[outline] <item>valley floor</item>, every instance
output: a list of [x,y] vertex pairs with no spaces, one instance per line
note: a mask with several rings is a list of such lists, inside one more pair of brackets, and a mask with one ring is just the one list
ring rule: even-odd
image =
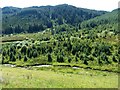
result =
[[[39,70],[34,68],[30,70],[24,68],[14,67],[15,68],[2,66],[1,67],[0,71],[2,72],[2,77],[0,77],[0,80],[2,88],[117,88],[118,86],[118,75],[116,73],[100,71],[88,70],[82,69],[78,69],[76,75],[75,73],[65,72],[54,71],[50,69],[44,70],[44,69]],[[66,71],[71,70],[66,68]]]

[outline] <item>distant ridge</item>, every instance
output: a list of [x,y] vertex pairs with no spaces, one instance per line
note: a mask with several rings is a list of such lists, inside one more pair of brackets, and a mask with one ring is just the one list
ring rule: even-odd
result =
[[82,22],[86,20],[88,20],[90,19],[104,14],[108,12],[104,11],[99,11],[87,9],[82,8],[78,8],[74,6],[66,4],[60,4],[62,5],[50,6],[34,6],[26,8],[9,7],[6,7],[2,8],[3,18],[3,31],[5,31],[11,28],[14,28],[18,26],[19,25],[24,31],[25,33],[27,29],[28,29],[30,25],[42,25],[42,27],[46,28],[50,28],[54,25],[52,24],[56,25],[69,24],[67,25],[77,26]]

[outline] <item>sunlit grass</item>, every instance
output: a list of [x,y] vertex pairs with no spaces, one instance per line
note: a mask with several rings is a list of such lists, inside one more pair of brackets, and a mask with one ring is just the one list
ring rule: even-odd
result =
[[[5,88],[117,88],[118,84],[118,78],[117,74],[113,73],[103,72],[98,72],[90,70],[87,71],[83,69],[75,70],[73,71],[78,73],[74,74],[73,72],[72,74],[73,70],[69,68],[63,69],[57,68],[55,69],[59,71],[54,71],[50,69],[44,70],[45,69],[41,70],[34,69],[32,70],[27,70],[22,68],[18,68],[4,67],[2,66],[3,79],[2,86]],[[72,73],[67,73],[68,70],[68,72],[70,71]]]

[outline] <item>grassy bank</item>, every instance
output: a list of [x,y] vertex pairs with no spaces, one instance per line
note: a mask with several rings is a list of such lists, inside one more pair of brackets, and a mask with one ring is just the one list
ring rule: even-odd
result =
[[[54,67],[54,68],[52,67],[48,69],[49,68],[35,68],[35,67],[30,70],[29,70],[22,68],[18,68],[4,67],[3,65],[1,69],[2,73],[2,79],[3,79],[2,83],[2,87],[5,88],[117,88],[118,84],[118,77],[116,73],[111,73],[100,71],[89,70],[81,69],[74,69],[68,68]],[[71,72],[75,71],[74,72],[74,73]]]

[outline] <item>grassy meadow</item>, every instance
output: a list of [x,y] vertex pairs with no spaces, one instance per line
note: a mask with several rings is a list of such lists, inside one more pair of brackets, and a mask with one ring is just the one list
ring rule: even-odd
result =
[[117,88],[118,86],[118,75],[115,73],[106,72],[94,70],[84,69],[78,68],[80,69],[75,69],[64,67],[65,68],[57,67],[47,67],[42,68],[34,67],[28,70],[29,69],[21,68],[18,67],[16,68],[1,66],[2,68],[0,69],[2,72],[2,76],[4,76],[0,78],[2,78],[1,85],[2,83],[2,88]]

